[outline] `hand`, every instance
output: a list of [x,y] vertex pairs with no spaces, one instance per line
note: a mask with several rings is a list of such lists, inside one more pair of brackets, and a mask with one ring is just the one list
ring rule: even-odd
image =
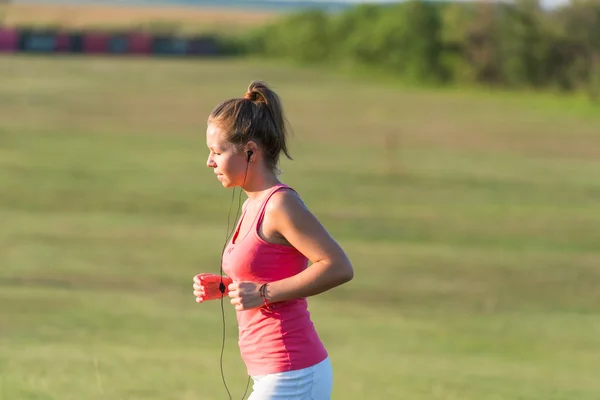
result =
[[[227,287],[233,282],[231,278],[225,276],[221,277],[220,275],[205,273],[194,276],[193,294],[196,298],[196,302],[200,303],[204,301],[218,299],[227,295]],[[225,287],[225,292],[223,295],[219,289],[221,278]]]
[[260,295],[259,290],[261,285],[253,282],[235,282],[228,285],[228,294],[231,299],[231,304],[235,306],[235,311],[242,311],[254,308],[261,307],[264,303],[263,299]]

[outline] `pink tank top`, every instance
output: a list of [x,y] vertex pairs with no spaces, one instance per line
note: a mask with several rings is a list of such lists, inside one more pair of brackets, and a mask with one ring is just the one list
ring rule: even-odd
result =
[[[242,358],[247,366],[248,374],[253,376],[302,369],[323,361],[328,355],[326,350],[319,337],[311,320],[306,298],[300,298],[273,304],[273,309],[258,308],[237,312],[239,328],[239,346]],[[259,236],[258,229],[263,219],[267,202],[276,191],[283,189],[294,190],[286,185],[281,184],[273,187],[267,194],[247,235],[239,237],[239,229],[246,212],[245,206],[235,232],[223,255],[223,271],[235,281],[250,281],[262,284],[283,279],[297,274],[308,267],[308,259],[293,247],[279,244],[268,243]]]

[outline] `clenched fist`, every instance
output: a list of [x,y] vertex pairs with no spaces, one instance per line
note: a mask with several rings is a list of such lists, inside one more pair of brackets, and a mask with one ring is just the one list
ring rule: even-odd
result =
[[228,294],[231,299],[230,301],[232,305],[234,305],[236,311],[241,311],[250,309],[260,307],[265,303],[259,292],[261,285],[253,282],[235,282],[228,285]]
[[[194,291],[193,293],[196,298],[196,302],[200,303],[204,301],[218,299],[228,294],[228,286],[232,284],[232,279],[225,276],[221,277],[220,275],[205,273],[195,275],[193,285]],[[221,293],[220,288],[221,279],[225,287],[225,293]]]

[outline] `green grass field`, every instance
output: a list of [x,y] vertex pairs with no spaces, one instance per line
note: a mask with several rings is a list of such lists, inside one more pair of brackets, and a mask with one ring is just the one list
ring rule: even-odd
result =
[[[309,70],[248,61],[200,61],[92,58],[0,57],[0,400],[227,399],[219,369],[221,334],[219,302],[197,305],[192,294],[192,276],[200,272],[218,272],[231,191],[225,190],[206,167],[205,120],[212,107],[225,98],[242,95],[251,79],[265,79],[282,95],[294,133],[290,147],[295,160],[283,162],[283,180],[297,189],[308,205],[346,249],[355,267],[355,280],[339,289],[310,299],[310,311],[335,365],[334,399],[489,400],[590,400],[600,398],[600,111],[575,100],[545,96],[405,89]],[[247,381],[237,348],[234,312],[228,306],[224,368],[234,399],[240,399]]]

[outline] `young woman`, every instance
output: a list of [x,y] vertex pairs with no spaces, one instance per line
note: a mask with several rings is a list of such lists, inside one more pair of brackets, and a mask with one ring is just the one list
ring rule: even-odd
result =
[[329,356],[314,327],[307,306],[307,297],[316,295],[350,281],[353,277],[353,266],[343,250],[305,205],[295,190],[279,181],[277,165],[281,153],[291,159],[286,142],[285,118],[279,97],[263,82],[252,82],[244,97],[227,100],[217,106],[209,116],[206,137],[209,154],[207,164],[225,188],[241,187],[247,195],[239,222],[223,254],[223,270],[226,275],[200,274],[194,277],[193,292],[198,303],[228,296],[236,311],[239,327],[239,345],[242,358],[253,381],[251,400],[325,400],[331,397],[333,375]]

